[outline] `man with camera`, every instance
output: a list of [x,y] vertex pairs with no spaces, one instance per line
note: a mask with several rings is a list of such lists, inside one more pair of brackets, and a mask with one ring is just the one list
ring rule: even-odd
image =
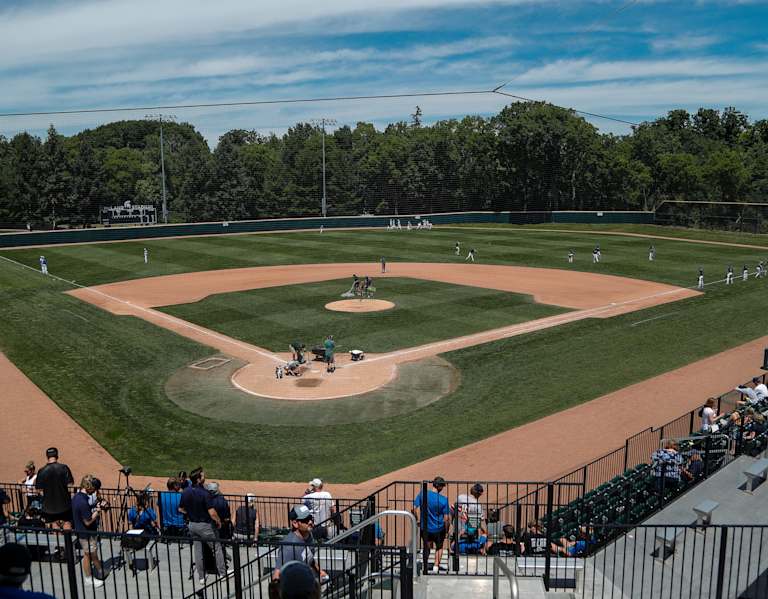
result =
[[220,576],[225,576],[229,573],[226,568],[223,548],[218,539],[217,530],[221,528],[222,523],[215,509],[212,496],[205,488],[205,473],[200,466],[190,473],[190,478],[192,485],[183,491],[179,505],[178,510],[186,515],[189,520],[188,528],[190,537],[194,540],[194,558],[199,584],[205,585],[206,572],[204,564],[203,543],[204,541],[215,554],[217,571]]
[[94,577],[94,568],[98,571],[103,570],[98,555],[98,538],[96,533],[101,515],[104,506],[103,502],[98,502],[95,506],[91,506],[90,497],[96,490],[93,475],[85,475],[81,482],[79,490],[72,499],[72,515],[73,527],[78,536],[78,540],[83,553],[84,584],[97,588],[103,586],[104,582]]

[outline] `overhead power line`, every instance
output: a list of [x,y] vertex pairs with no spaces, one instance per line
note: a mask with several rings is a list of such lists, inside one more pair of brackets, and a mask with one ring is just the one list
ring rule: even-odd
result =
[[[633,126],[638,126],[641,124],[616,117],[595,113],[574,108],[561,106],[554,104],[551,105],[568,110],[571,110],[576,113],[584,115],[616,122]],[[528,102],[533,102],[542,101],[521,96],[498,90],[493,90],[493,93]]]

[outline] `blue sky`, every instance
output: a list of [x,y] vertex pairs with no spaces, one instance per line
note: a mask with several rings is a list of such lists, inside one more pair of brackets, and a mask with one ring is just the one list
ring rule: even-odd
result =
[[[633,121],[652,119],[676,108],[735,106],[755,119],[768,117],[768,2],[741,0],[656,1],[652,0],[390,0],[372,3],[358,0],[284,0],[279,2],[244,0],[124,0],[3,0],[0,10],[0,113],[401,93],[455,90],[489,90],[507,81],[506,92]],[[361,119],[383,125],[407,118],[418,103],[427,122],[457,116],[495,113],[511,99],[493,94],[462,96],[290,104],[235,108],[170,110],[179,120],[193,123],[213,144],[221,133],[235,127],[281,132],[298,121],[326,116],[351,125]],[[21,129],[43,132],[50,122],[65,134],[113,120],[144,117],[146,110],[114,114],[0,118],[0,133],[9,137]],[[602,130],[626,134],[629,126],[590,117]]]

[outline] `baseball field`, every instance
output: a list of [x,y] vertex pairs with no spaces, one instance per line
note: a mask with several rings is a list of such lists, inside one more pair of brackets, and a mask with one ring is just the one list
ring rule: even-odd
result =
[[[768,256],[761,237],[641,226],[569,227],[456,226],[423,231],[347,230],[220,236],[35,248],[0,252],[0,296],[3,308],[0,349],[23,373],[121,463],[130,463],[136,472],[159,477],[202,461],[216,478],[282,481],[307,480],[322,468],[323,479],[358,483],[567,409],[759,338],[768,328],[768,279],[754,279],[755,266]],[[332,333],[338,346],[339,369],[331,375],[317,362],[302,377],[275,379],[274,372],[287,358],[288,344],[298,338],[312,348]],[[374,276],[377,298],[393,302],[392,309],[358,313],[329,311],[325,306],[350,288],[352,274]],[[52,277],[36,273],[39,255],[45,254]],[[364,349],[367,358],[359,363],[348,362],[350,349]],[[30,431],[30,452],[49,444]],[[728,286],[723,283],[727,266],[733,265],[737,281]],[[707,277],[703,292],[694,290],[700,267]],[[464,260],[470,246],[477,249],[475,264]],[[601,263],[592,264],[592,249],[601,246]],[[648,261],[649,244],[656,246],[656,261]],[[388,273],[380,274],[380,257],[386,257]],[[742,266],[749,266],[750,280],[741,281]],[[573,265],[565,259],[570,249],[576,253]],[[149,264],[143,262],[142,248],[149,249]],[[461,256],[453,255],[456,241],[461,243]]]

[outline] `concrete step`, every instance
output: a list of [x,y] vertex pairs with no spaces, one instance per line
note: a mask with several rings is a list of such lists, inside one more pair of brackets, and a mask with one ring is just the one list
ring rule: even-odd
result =
[[[453,599],[492,598],[493,582],[491,577],[476,577],[441,575],[439,576],[426,576],[426,599]],[[552,598],[567,599],[575,599],[573,593],[555,592],[546,592],[541,577],[518,577],[518,586],[520,593],[520,599],[548,599]],[[505,576],[500,581],[499,594],[501,599],[511,597],[509,583]]]

